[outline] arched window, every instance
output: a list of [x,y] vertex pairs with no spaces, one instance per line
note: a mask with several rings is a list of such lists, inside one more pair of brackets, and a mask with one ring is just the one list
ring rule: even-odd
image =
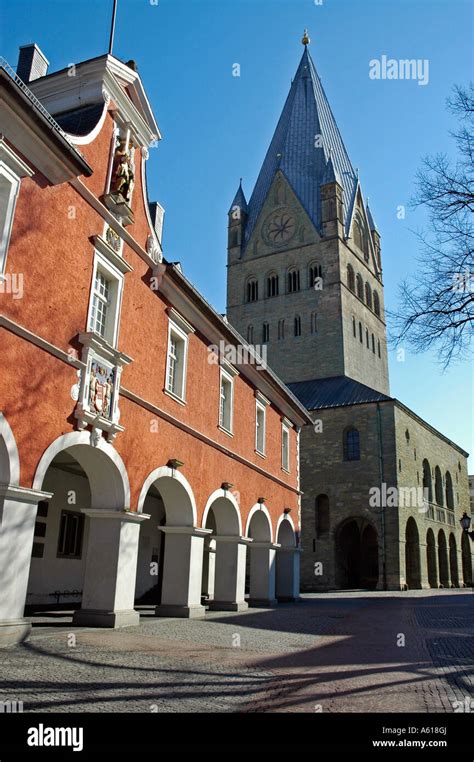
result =
[[375,355],[375,338],[373,332],[372,335],[372,351]]
[[373,308],[376,315],[380,317],[380,302],[379,297],[377,291],[374,290],[373,295]]
[[318,332],[317,312],[312,312],[311,315],[311,333],[314,334]]
[[299,270],[293,268],[288,273],[288,293],[292,293],[300,291],[300,275]]
[[440,506],[444,506],[443,491],[442,479],[441,472],[439,466],[435,466],[435,497],[436,503]]
[[316,499],[316,534],[318,538],[329,533],[330,525],[329,504],[329,500],[328,496],[324,494],[319,494]]
[[285,321],[284,319],[280,319],[278,322],[278,340],[280,340],[284,339],[284,335]]
[[355,293],[355,276],[353,267],[349,264],[347,266],[347,284],[350,290]]
[[427,490],[428,500],[430,503],[433,502],[432,484],[431,469],[430,465],[428,460],[424,459],[422,464],[423,470],[423,489]]
[[446,507],[450,510],[454,510],[454,505],[453,486],[451,474],[448,470],[445,477],[446,485],[445,489],[446,495]]
[[360,460],[360,442],[359,431],[355,428],[352,427],[345,430],[343,443],[344,449],[344,460],[349,461]]
[[258,300],[258,281],[254,278],[252,278],[247,281],[246,296],[247,302],[254,302]]
[[249,325],[247,329],[247,342],[250,344],[252,344],[254,339],[254,330],[252,325]]
[[317,278],[322,279],[322,266],[318,263],[312,263],[309,267],[309,273],[308,282],[309,288],[315,287],[316,281]]
[[357,296],[362,300],[364,300],[364,289],[363,282],[362,278],[360,274],[357,274],[356,278],[357,292]]
[[279,279],[277,273],[272,273],[267,276],[267,297],[278,296],[279,292]]
[[366,282],[365,287],[365,298],[367,306],[371,309],[372,309],[372,291],[370,286],[368,282]]
[[301,336],[301,320],[300,316],[295,316],[294,321],[294,336],[297,337]]
[[262,342],[265,343],[269,341],[270,333],[270,327],[268,322],[264,322],[266,323],[263,323],[262,338]]
[[366,345],[368,349],[369,347],[369,332],[367,327],[365,330],[366,341]]
[[365,261],[368,261],[369,256],[368,255],[369,251],[368,246],[368,237],[366,228],[364,223],[360,215],[356,215],[354,222],[354,240],[359,249],[363,252]]
[[363,341],[363,336],[362,325],[360,321],[359,322],[359,339],[362,344]]
[[378,357],[381,358],[381,348],[380,341],[378,338],[377,343],[378,353]]
[[353,335],[355,339],[356,337],[357,332],[356,325],[356,321],[354,316],[352,316],[352,325]]

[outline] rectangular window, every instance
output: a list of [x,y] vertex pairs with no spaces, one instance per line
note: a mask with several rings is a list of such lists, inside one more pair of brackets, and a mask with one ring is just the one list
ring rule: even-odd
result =
[[169,333],[167,362],[166,379],[166,390],[171,394],[184,401],[185,395],[186,367],[187,343],[187,336],[176,326],[170,323]]
[[111,303],[111,283],[100,270],[97,270],[94,283],[91,314],[90,319],[89,330],[99,334],[102,338],[106,337],[107,318]]
[[121,293],[123,281],[123,275],[102,257],[96,254],[89,311],[88,330],[98,335],[112,346],[116,345],[117,340]]
[[20,185],[20,180],[2,163],[0,163],[0,275],[4,271],[12,227],[15,208]]
[[264,455],[265,453],[265,416],[266,412],[264,406],[258,402],[256,404],[256,450],[259,454]]
[[58,544],[57,557],[68,558],[74,558],[78,559],[81,557],[84,526],[84,515],[80,513],[76,513],[68,511],[61,511],[60,526]]
[[289,458],[289,447],[290,441],[289,432],[288,428],[284,425],[282,425],[282,468],[287,471],[291,470],[290,469]]
[[232,434],[233,416],[233,384],[232,380],[225,372],[221,370],[220,385],[220,402],[219,425],[228,432]]

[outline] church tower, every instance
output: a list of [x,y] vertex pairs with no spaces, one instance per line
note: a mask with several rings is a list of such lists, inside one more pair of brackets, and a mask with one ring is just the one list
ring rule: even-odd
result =
[[349,378],[384,394],[389,391],[380,240],[371,212],[364,200],[357,173],[351,163],[308,48],[309,40],[306,33],[303,39],[304,51],[283,110],[248,204],[241,185],[229,210],[228,243],[227,317],[251,344],[266,344],[269,365],[285,382],[292,383],[339,377]]

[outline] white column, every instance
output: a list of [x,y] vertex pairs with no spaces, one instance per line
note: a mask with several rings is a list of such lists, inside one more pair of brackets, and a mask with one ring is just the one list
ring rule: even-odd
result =
[[216,535],[216,554],[214,600],[209,603],[209,610],[239,611],[245,609],[249,606],[245,601],[245,586],[246,558],[247,546],[253,541],[241,536],[222,536]]
[[26,598],[38,501],[49,500],[52,494],[15,486],[0,485],[0,647],[10,646],[23,641],[28,637],[32,625],[23,618]]
[[270,607],[277,604],[277,600],[275,595],[276,581],[276,551],[281,546],[267,542],[258,542],[254,540],[249,548],[250,556],[250,589],[249,606],[254,607]]
[[214,598],[215,574],[216,546],[216,540],[210,537],[205,539],[204,547],[202,584],[201,593],[209,602]]
[[116,628],[139,624],[139,614],[133,609],[136,579],[140,522],[150,518],[147,514],[125,511],[114,511],[103,509],[84,509],[83,511],[89,518],[89,529],[83,589],[82,608],[74,613],[73,623],[79,625]]
[[294,547],[280,547],[277,551],[276,578],[276,597],[279,602],[292,602],[299,599],[300,576],[300,559],[301,549]]
[[212,530],[190,527],[163,526],[159,528],[164,534],[164,553],[161,604],[157,606],[155,611],[158,616],[180,617],[187,618],[197,618],[205,616],[205,607],[201,605],[202,566],[203,562],[204,539]]

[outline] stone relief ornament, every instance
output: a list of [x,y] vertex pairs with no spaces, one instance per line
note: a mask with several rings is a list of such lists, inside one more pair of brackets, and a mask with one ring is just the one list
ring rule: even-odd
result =
[[127,139],[124,137],[119,137],[117,146],[115,150],[111,183],[111,189],[112,193],[120,194],[127,203],[130,203],[132,193],[134,185],[134,173],[130,150],[127,147]]
[[106,240],[113,250],[119,253],[121,248],[121,239],[119,235],[108,225],[106,232]]
[[102,430],[98,428],[94,427],[93,427],[90,433],[90,442],[91,446],[96,447],[97,447],[102,437]]
[[162,257],[160,249],[156,242],[156,241],[152,235],[149,235],[147,239],[146,248],[148,255],[156,262],[160,262]]
[[114,369],[99,363],[96,359],[91,362],[89,389],[89,398],[88,402],[91,410],[106,418],[111,418],[111,409],[112,393],[114,381]]

